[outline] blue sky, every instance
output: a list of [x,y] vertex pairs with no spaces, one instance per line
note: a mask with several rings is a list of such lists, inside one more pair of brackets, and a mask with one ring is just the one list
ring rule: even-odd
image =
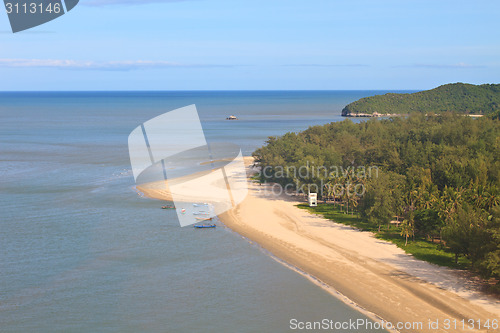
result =
[[144,0],[80,0],[80,4],[61,18],[25,32],[11,34],[7,14],[0,14],[0,90],[182,90],[355,89],[427,89],[450,82],[485,83],[500,83],[500,36],[498,32],[500,1],[396,0],[349,0],[269,0],[265,1],[219,0],[150,1]]

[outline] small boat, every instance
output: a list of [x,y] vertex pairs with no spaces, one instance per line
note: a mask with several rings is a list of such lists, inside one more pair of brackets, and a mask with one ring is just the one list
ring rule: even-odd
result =
[[228,117],[227,116],[226,120],[238,120],[238,118],[236,116],[232,115]]
[[209,213],[207,212],[193,212],[193,215],[209,215]]
[[175,206],[169,205],[165,206],[160,207],[163,209],[175,209]]
[[181,213],[184,214],[186,213],[186,209],[182,208],[184,209],[181,209]]
[[193,203],[193,206],[196,207],[201,207],[208,206],[208,203],[199,204]]
[[209,221],[213,219],[213,217],[195,217],[196,220],[205,221]]
[[216,228],[216,225],[215,224],[211,224],[209,225],[194,225],[194,228],[199,228],[197,229],[206,228]]

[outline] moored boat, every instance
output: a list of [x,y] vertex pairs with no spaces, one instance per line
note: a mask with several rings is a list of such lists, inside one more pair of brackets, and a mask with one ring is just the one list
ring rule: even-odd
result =
[[211,224],[209,225],[194,225],[194,228],[199,228],[197,229],[206,228],[216,228],[216,225],[215,224]]
[[213,219],[213,217],[195,217],[196,220],[207,221],[209,221]]

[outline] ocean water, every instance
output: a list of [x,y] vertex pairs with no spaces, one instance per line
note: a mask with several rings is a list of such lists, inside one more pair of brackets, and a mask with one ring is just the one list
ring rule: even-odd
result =
[[[208,140],[238,143],[246,156],[264,143],[267,137],[305,129],[309,126],[342,120],[340,110],[350,102],[382,91],[285,91],[278,92],[0,92],[0,332],[288,332],[291,318],[310,321],[326,318],[341,321],[367,317],[348,306],[303,276],[278,263],[263,250],[221,225],[216,230],[199,230],[180,228],[174,212],[160,209],[161,203],[136,195],[128,156],[127,137],[134,128],[149,119],[179,107],[196,104]],[[227,122],[224,117],[235,114],[240,120]]]

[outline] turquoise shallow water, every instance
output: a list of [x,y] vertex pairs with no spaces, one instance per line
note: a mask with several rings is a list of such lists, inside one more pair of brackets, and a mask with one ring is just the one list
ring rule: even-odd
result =
[[[344,105],[359,98],[379,93],[374,91],[341,91],[293,92],[120,92],[0,93],[0,332],[287,332],[290,319],[309,320],[331,319],[342,320],[365,318],[362,314],[350,308],[302,276],[279,264],[259,248],[224,227],[201,231],[179,227],[174,211],[161,210],[158,202],[139,197],[135,192],[128,156],[127,137],[131,130],[148,119],[182,106],[196,103],[208,141],[228,141],[240,145],[247,156],[264,142],[267,136],[302,130],[312,125],[342,120],[339,114]],[[232,123],[223,119],[230,114],[236,114],[241,120]]]

